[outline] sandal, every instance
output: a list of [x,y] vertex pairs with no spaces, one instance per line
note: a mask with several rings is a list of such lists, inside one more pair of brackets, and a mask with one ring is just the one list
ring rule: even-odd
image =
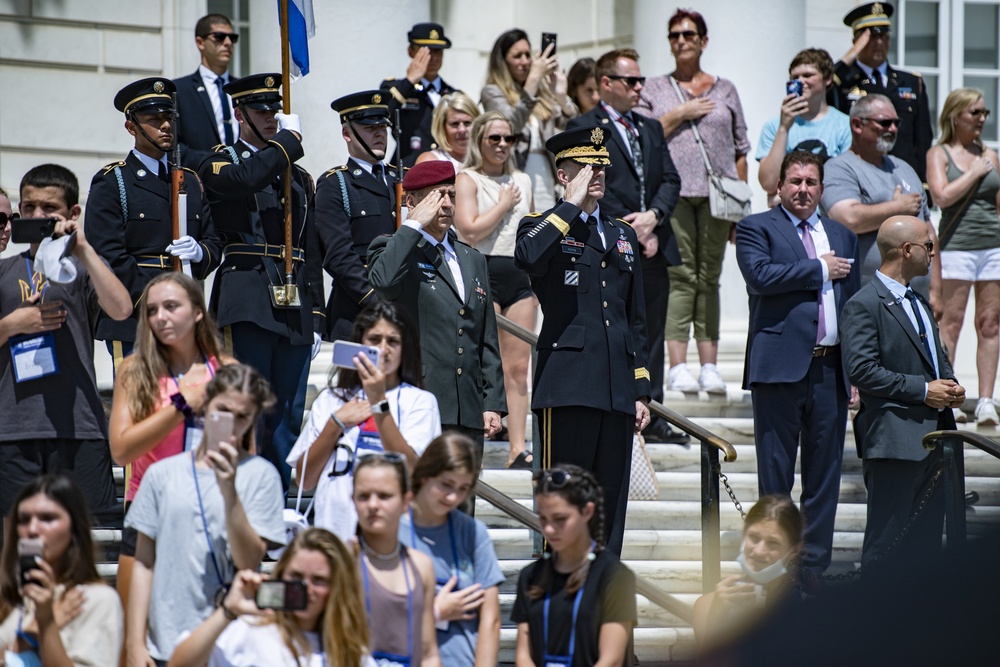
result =
[[517,455],[517,456],[507,467],[507,469],[517,469],[532,470],[532,455],[528,450],[524,450]]

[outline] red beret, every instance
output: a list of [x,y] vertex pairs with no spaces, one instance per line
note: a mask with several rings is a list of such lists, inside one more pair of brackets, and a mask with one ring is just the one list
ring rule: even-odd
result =
[[417,164],[409,169],[405,175],[402,184],[403,189],[408,192],[414,192],[426,188],[449,183],[455,183],[456,173],[453,165],[450,161],[436,160],[430,160]]

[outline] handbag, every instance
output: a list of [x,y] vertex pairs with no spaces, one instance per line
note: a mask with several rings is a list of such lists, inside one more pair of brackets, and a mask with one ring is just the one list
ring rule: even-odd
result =
[[[710,162],[698,129],[694,121],[689,121],[697,144],[705,163],[709,182],[709,203],[712,216],[718,219],[733,222],[738,222],[752,213],[751,202],[753,193],[749,185],[742,180],[729,178],[715,172]],[[678,84],[674,78],[670,77],[671,82],[680,101],[685,99]]]
[[644,438],[639,434],[635,434],[633,441],[631,464],[629,492],[628,496],[629,500],[659,500],[659,489],[653,466],[644,446]]

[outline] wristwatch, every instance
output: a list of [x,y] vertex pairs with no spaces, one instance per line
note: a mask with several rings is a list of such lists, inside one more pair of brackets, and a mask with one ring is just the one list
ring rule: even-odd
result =
[[373,414],[386,414],[390,412],[390,408],[388,400],[384,399],[383,400],[371,406],[371,410]]
[[660,209],[656,207],[650,207],[649,211],[653,212],[655,216],[658,224],[662,221],[664,217],[664,213]]

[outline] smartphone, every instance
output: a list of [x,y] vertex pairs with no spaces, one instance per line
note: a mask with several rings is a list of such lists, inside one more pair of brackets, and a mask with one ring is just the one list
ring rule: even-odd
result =
[[803,91],[803,85],[801,80],[796,79],[794,80],[790,80],[786,82],[786,94],[801,96]]
[[20,218],[12,219],[12,231],[11,238],[12,242],[20,244],[32,244],[39,243],[46,238],[52,235],[54,231],[57,219],[53,217],[46,218]]
[[223,441],[229,442],[233,434],[233,414],[228,412],[210,412],[205,419],[205,437],[207,445],[207,451],[219,451],[219,443]]
[[269,609],[279,611],[297,611],[305,609],[308,601],[307,586],[305,582],[293,580],[271,580],[261,582],[256,594],[256,603],[259,609]]
[[39,568],[36,562],[36,557],[41,557],[43,552],[44,544],[42,538],[23,538],[18,540],[18,569],[20,586],[22,587],[30,581],[27,577],[27,573],[31,570]]
[[370,360],[372,364],[378,368],[381,350],[377,348],[365,345],[342,340],[336,340],[333,345],[333,365],[338,367],[356,370],[353,360],[357,354],[361,353],[366,355]]
[[552,45],[552,49],[550,55],[556,55],[557,47],[557,34],[553,33],[543,32],[541,38],[541,51],[543,54],[550,43]]

